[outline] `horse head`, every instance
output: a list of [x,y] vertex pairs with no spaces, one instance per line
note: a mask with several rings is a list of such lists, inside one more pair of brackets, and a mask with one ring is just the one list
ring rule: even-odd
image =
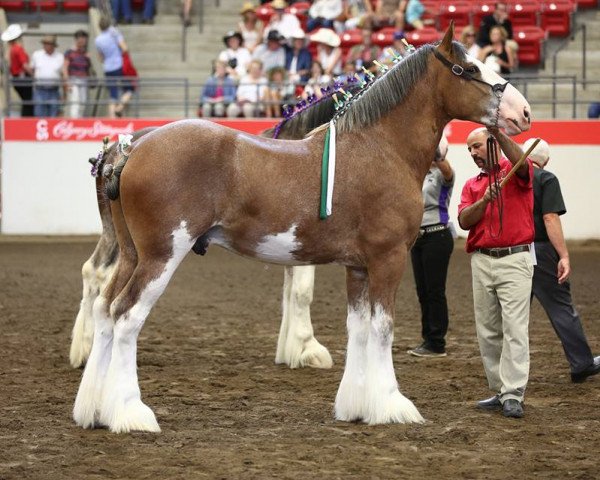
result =
[[453,42],[454,27],[452,23],[447,30],[443,39],[433,52],[438,61],[439,67],[444,72],[440,77],[444,84],[440,91],[444,92],[444,102],[447,113],[453,118],[473,121],[488,126],[496,126],[505,129],[508,135],[515,135],[530,129],[531,121],[531,108],[527,101],[517,89],[487,66],[480,61],[466,54],[463,47],[458,42]]

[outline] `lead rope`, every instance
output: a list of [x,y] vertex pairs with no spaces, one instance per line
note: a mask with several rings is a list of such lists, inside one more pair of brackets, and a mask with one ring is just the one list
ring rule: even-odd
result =
[[[501,192],[500,182],[498,176],[500,170],[497,144],[493,136],[491,134],[487,139],[488,165],[490,173],[488,176],[488,185],[491,189],[493,186],[498,195],[492,202],[490,217],[490,236],[493,238],[499,238],[502,234],[503,220],[503,200]],[[499,227],[497,233],[494,233],[493,224],[494,210],[497,210],[498,214]]]

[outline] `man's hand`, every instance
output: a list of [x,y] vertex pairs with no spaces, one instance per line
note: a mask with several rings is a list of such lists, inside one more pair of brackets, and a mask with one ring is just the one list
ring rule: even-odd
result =
[[494,185],[490,185],[486,190],[483,197],[482,197],[484,201],[488,203],[496,199],[499,195],[499,189]]
[[570,265],[569,258],[565,257],[560,259],[558,263],[557,269],[557,273],[558,283],[561,284],[565,282],[568,278],[570,274],[571,268],[570,270]]
[[499,132],[499,128],[496,126],[486,126],[487,129],[489,133],[495,137],[497,136]]

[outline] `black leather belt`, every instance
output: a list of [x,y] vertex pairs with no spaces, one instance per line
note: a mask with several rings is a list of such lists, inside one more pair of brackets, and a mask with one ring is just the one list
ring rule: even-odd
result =
[[448,225],[440,224],[437,225],[435,225],[423,227],[419,229],[419,237],[423,236],[423,235],[431,233],[446,230],[450,227]]
[[530,245],[519,245],[511,247],[503,248],[493,248],[489,249],[487,248],[483,248],[477,249],[477,252],[496,258],[501,258],[515,253],[526,252],[530,252]]

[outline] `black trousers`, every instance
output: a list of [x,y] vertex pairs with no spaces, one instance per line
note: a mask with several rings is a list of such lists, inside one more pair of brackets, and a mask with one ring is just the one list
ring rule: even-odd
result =
[[426,348],[436,352],[443,352],[445,348],[445,337],[448,327],[448,309],[445,291],[448,267],[454,244],[450,230],[442,230],[442,231],[425,234],[417,239],[411,251],[411,258],[417,293],[421,309],[422,336]]
[[[31,102],[33,95],[33,89],[31,85],[32,84],[26,85],[21,84],[14,87],[22,101]],[[27,104],[21,104],[21,117],[34,117],[34,112],[33,103]],[[22,80],[21,78],[17,80]]]
[[562,284],[558,284],[557,277],[557,267],[559,256],[550,242],[535,242],[535,248],[537,260],[537,264],[534,268],[534,273],[532,287],[532,296],[536,297],[546,312],[555,331],[561,342],[572,373],[577,373],[582,371],[593,364],[593,356],[585,335],[580,318],[572,303],[570,288],[570,283],[567,281]]

